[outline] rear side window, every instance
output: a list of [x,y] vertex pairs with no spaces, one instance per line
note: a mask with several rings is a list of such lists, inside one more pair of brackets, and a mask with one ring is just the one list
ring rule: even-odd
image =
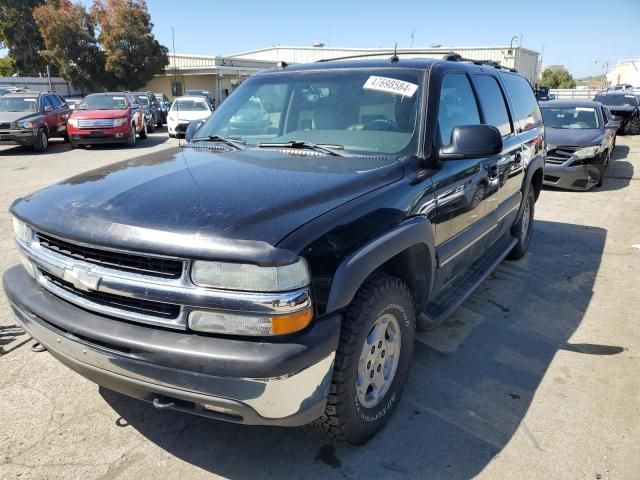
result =
[[522,130],[527,130],[542,124],[542,119],[540,110],[531,86],[525,78],[514,74],[503,74],[502,77],[513,103],[515,114]]
[[41,99],[42,107],[44,110],[44,107],[48,106],[54,109],[56,108],[53,104],[49,96],[43,96]]
[[438,116],[438,125],[441,144],[449,144],[453,128],[459,126],[480,124],[480,118],[477,105],[474,94],[467,76],[461,73],[445,74],[442,79],[440,94]]
[[513,131],[511,125],[507,108],[503,94],[497,81],[494,77],[487,75],[475,75],[474,79],[477,89],[480,104],[484,114],[485,123],[496,127],[503,136],[509,135]]

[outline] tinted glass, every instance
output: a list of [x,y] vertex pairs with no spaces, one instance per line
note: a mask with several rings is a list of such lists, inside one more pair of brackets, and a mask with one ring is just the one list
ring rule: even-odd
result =
[[136,97],[141,105],[149,105],[149,97],[146,95],[137,95]]
[[55,107],[51,100],[49,96],[43,96],[41,99],[42,104],[42,108],[44,108],[48,106],[52,108],[53,109],[55,109]]
[[123,110],[127,108],[127,105],[125,99],[125,95],[99,94],[93,94],[84,98],[77,108],[80,110],[105,110],[118,109]]
[[515,113],[522,129],[526,130],[542,124],[542,119],[539,107],[533,91],[529,83],[525,78],[515,74],[510,74],[504,73],[502,77],[514,105]]
[[58,97],[55,95],[50,95],[48,97],[54,109],[60,108],[59,107],[61,103],[59,97]]
[[634,106],[638,105],[637,99],[632,95],[600,95],[595,97],[595,101],[599,102],[605,105],[612,106]]
[[332,145],[350,152],[391,154],[416,151],[422,75],[415,70],[395,69],[355,69],[281,73],[255,76],[242,83],[220,106],[216,112],[198,132],[198,136],[218,135],[243,139],[250,146],[259,144],[298,141]]
[[596,129],[600,127],[600,122],[595,108],[587,107],[543,107],[542,112],[545,127],[559,129]]
[[447,74],[443,76],[441,87],[438,114],[438,122],[441,144],[449,144],[453,128],[457,126],[480,124],[480,118],[477,105],[474,94],[466,74]]
[[476,84],[478,96],[482,109],[484,113],[485,123],[495,126],[503,136],[510,134],[512,130],[505,100],[497,80],[493,77],[488,75],[476,75],[474,78]]

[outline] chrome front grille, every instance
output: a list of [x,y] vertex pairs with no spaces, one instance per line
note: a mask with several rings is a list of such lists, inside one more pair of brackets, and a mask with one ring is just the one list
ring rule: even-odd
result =
[[38,232],[36,235],[41,246],[54,252],[100,266],[140,274],[174,279],[181,278],[184,262],[179,260],[145,256],[102,249],[86,246],[64,240]]
[[559,165],[563,164],[569,160],[573,155],[580,147],[572,146],[559,146],[559,147],[549,150],[545,159],[545,162],[551,164]]
[[111,128],[115,126],[115,119],[79,119],[78,124],[79,128]]

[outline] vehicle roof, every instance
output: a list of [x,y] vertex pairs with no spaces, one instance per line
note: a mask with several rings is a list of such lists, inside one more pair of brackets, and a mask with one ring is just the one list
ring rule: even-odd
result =
[[40,94],[41,93],[50,93],[48,92],[12,92],[10,91],[3,95],[3,97],[19,97],[21,98],[26,97],[37,98]]
[[99,92],[88,94],[85,98],[89,96],[106,95],[104,96],[115,95],[122,95],[131,94],[131,92],[123,92],[119,91],[121,92]]
[[174,101],[179,100],[184,100],[195,101],[193,100],[205,102],[205,99],[201,96],[190,96],[184,95],[175,98]]
[[633,90],[617,90],[615,91],[607,91],[598,93],[596,96],[636,96],[639,94]]
[[561,107],[559,108],[568,107],[588,107],[595,108],[601,105],[600,102],[593,101],[589,100],[551,100],[539,103],[541,108],[556,107]]

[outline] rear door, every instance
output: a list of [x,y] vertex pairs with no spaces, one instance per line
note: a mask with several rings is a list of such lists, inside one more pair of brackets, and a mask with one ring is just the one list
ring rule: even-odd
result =
[[52,100],[50,95],[43,95],[40,97],[41,107],[41,111],[44,117],[44,121],[47,126],[48,131],[50,136],[54,136],[58,134],[59,117],[59,113],[56,108],[56,106]]

